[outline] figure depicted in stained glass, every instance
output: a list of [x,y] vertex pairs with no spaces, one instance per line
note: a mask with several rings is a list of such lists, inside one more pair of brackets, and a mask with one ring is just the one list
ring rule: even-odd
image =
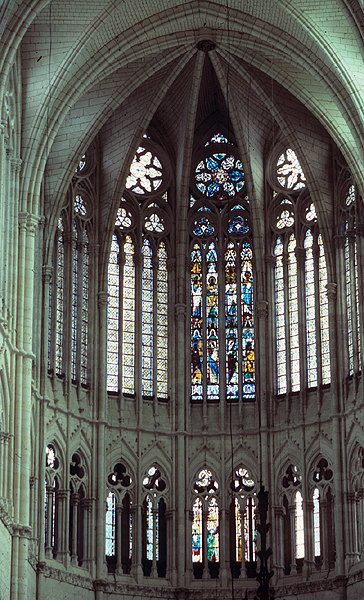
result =
[[244,305],[245,310],[244,311],[244,326],[247,327],[251,326],[252,302],[252,289],[251,272],[247,271],[244,273],[244,277],[242,285],[242,298]]
[[196,244],[193,249],[192,255],[191,290],[191,327],[192,341],[191,354],[192,388],[192,395],[197,398],[202,398],[202,309],[202,258],[199,246]]

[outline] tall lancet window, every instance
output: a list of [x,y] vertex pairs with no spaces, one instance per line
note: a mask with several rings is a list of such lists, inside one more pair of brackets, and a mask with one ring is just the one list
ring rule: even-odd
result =
[[357,233],[357,226],[358,218],[362,211],[361,205],[357,200],[357,194],[355,186],[352,182],[347,173],[345,173],[347,179],[341,187],[340,202],[339,228],[344,240],[343,246],[345,267],[345,274],[344,289],[347,336],[345,358],[346,356],[345,373],[349,377],[361,371],[361,316],[359,275],[360,269],[359,263],[361,254],[360,249],[361,240]]
[[[303,387],[312,388],[329,384],[331,379],[330,368],[327,280],[327,272],[323,239],[319,231],[316,211],[308,193],[303,172],[296,156],[292,150],[288,150],[280,156],[276,165],[275,176],[270,179],[274,190],[270,210],[271,225],[274,232],[273,241],[275,293],[276,337],[276,388],[278,394],[282,394],[299,392]],[[299,327],[300,322],[304,323],[304,329]]]
[[191,402],[218,402],[221,397],[233,402],[255,399],[254,321],[253,316],[253,254],[249,208],[249,198],[245,194],[243,167],[235,147],[218,131],[194,158],[189,220],[191,270],[190,268],[191,296]]
[[49,372],[69,378],[73,383],[88,386],[89,293],[90,241],[93,237],[93,215],[94,189],[93,185],[95,166],[92,151],[83,156],[79,163],[66,196],[65,205],[58,220],[53,253],[52,276],[50,284],[49,319],[48,362]]
[[161,148],[157,147],[150,139],[144,138],[134,157],[126,183],[126,189],[117,211],[109,258],[108,273],[108,344],[107,353],[108,369],[107,386],[109,391],[163,400],[168,399],[168,251],[171,239],[171,207],[169,201],[168,181],[163,164],[167,161]]

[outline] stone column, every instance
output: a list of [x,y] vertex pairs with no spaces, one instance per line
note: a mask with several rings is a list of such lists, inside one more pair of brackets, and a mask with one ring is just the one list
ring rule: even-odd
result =
[[141,583],[143,579],[142,558],[142,507],[139,503],[135,505],[133,511],[133,530],[138,533],[134,537],[135,543],[133,543],[133,561],[131,569],[131,574],[135,579],[137,583]]
[[102,290],[98,295],[99,323],[98,339],[99,347],[99,367],[98,398],[97,415],[98,421],[96,426],[97,446],[96,473],[96,489],[97,491],[96,508],[96,577],[97,585],[95,585],[96,595],[96,600],[102,600],[104,591],[104,585],[106,574],[105,541],[105,502],[106,496],[105,463],[105,431],[107,408],[107,315],[108,293]]
[[274,514],[274,532],[275,546],[273,550],[273,557],[275,557],[275,563],[273,566],[275,574],[275,581],[279,580],[284,574],[284,567],[283,550],[284,546],[283,531],[283,524],[284,510],[282,506],[273,506]]
[[358,549],[361,559],[363,558],[364,550],[364,488],[360,488],[358,494],[358,512],[359,512],[358,516],[360,536],[359,537],[359,547]]
[[[177,579],[177,587],[182,588],[185,582],[185,569],[192,561],[185,563],[186,557],[187,549],[190,545],[191,535],[186,539],[185,534],[186,470],[185,462],[186,458],[185,438],[186,418],[186,378],[185,373],[186,369],[185,362],[186,349],[185,340],[185,330],[186,308],[185,304],[180,303],[175,305],[175,312],[177,324],[176,347],[176,371],[177,375],[176,398],[176,427],[175,446],[176,452],[175,469],[176,489],[175,493],[176,503],[176,548],[181,549],[176,555]],[[185,547],[186,552],[182,552]]]
[[92,536],[92,531],[93,525],[92,514],[93,498],[85,498],[81,501],[83,502],[85,523],[84,530],[84,554],[82,564],[83,568],[91,570],[92,556],[91,544]]
[[46,487],[47,501],[47,527],[45,545],[45,558],[52,558],[52,529],[53,513],[54,489],[53,485],[49,485]]
[[172,562],[171,557],[175,555],[176,552],[175,537],[173,534],[173,521],[175,510],[166,510],[165,515],[166,520],[167,536],[167,550],[166,563],[167,561],[166,570],[166,579],[170,580],[172,587],[175,585],[176,570]]
[[315,570],[314,543],[314,533],[313,512],[314,508],[313,501],[303,501],[304,513],[304,520],[305,526],[304,530],[305,550],[304,567],[303,571],[306,577]]
[[203,553],[202,551],[203,568],[203,572],[202,579],[205,580],[210,579],[210,574],[208,566],[208,559],[207,530],[207,526],[208,510],[202,509],[202,538],[203,540],[202,545]]
[[269,458],[268,435],[268,409],[266,393],[266,364],[267,358],[265,353],[266,343],[266,330],[268,311],[268,302],[261,300],[256,303],[256,312],[258,320],[258,329],[257,334],[261,344],[259,348],[260,359],[259,364],[259,382],[256,383],[257,387],[257,393],[260,400],[260,412],[261,416],[260,435],[261,469],[262,484],[269,488]]
[[295,504],[289,504],[288,508],[290,520],[291,544],[291,554],[290,575],[297,575],[296,552],[296,532],[295,521],[296,509]]
[[226,588],[230,572],[229,565],[230,560],[229,559],[230,554],[229,551],[229,537],[227,533],[228,526],[229,522],[229,513],[231,512],[224,507],[219,508],[219,552],[220,572],[219,576],[221,583],[221,587]]
[[72,523],[71,542],[71,564],[78,567],[78,554],[77,550],[78,528],[78,507],[80,500],[80,495],[77,493],[73,493],[71,496]]
[[335,506],[334,515],[336,560],[335,564],[336,574],[341,575],[345,573],[344,556],[344,542],[343,503],[343,458],[341,452],[343,445],[343,431],[345,426],[342,421],[339,390],[340,386],[338,378],[339,366],[337,357],[338,338],[336,316],[336,301],[337,285],[334,283],[328,283],[327,289],[329,316],[330,340],[331,378],[332,408],[332,432],[333,436],[332,443],[334,454],[335,484]]
[[122,516],[123,508],[121,504],[117,504],[116,507],[116,565],[116,575],[122,575],[123,573],[122,565],[121,561],[122,557]]
[[56,558],[61,561],[65,562],[68,555],[68,542],[69,530],[67,520],[67,504],[69,496],[69,489],[59,489],[56,493],[56,498],[58,514],[58,545],[57,554]]

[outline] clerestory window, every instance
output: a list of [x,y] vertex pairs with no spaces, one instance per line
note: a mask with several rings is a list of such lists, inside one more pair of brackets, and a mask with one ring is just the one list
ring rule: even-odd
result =
[[245,192],[245,183],[243,167],[235,147],[218,131],[195,159],[191,181],[189,221],[191,267],[190,271],[191,295],[191,402],[218,402],[221,397],[233,402],[241,400],[253,400],[255,396],[254,319],[253,301],[254,295],[253,245],[252,247],[249,199]]
[[270,206],[271,222],[274,232],[273,252],[275,260],[274,274],[275,288],[276,356],[276,384],[278,395],[329,384],[331,380],[330,365],[327,285],[327,271],[323,239],[319,229],[316,211],[306,186],[304,174],[296,156],[292,150],[287,150],[278,160],[276,167],[276,186]]
[[149,139],[143,139],[143,146],[139,147],[132,163],[126,182],[126,188],[117,211],[108,267],[108,341],[107,356],[108,366],[107,387],[110,392],[122,392],[129,395],[139,394],[148,398],[168,399],[168,265],[171,225],[171,208],[169,202],[168,179],[164,171],[162,150],[155,147]]

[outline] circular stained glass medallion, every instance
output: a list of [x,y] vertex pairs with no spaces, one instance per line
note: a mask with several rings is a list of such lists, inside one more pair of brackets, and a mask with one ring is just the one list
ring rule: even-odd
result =
[[209,198],[220,200],[226,200],[240,193],[245,183],[243,167],[241,161],[230,152],[216,152],[200,160],[196,167],[194,175],[195,184],[200,193]]

